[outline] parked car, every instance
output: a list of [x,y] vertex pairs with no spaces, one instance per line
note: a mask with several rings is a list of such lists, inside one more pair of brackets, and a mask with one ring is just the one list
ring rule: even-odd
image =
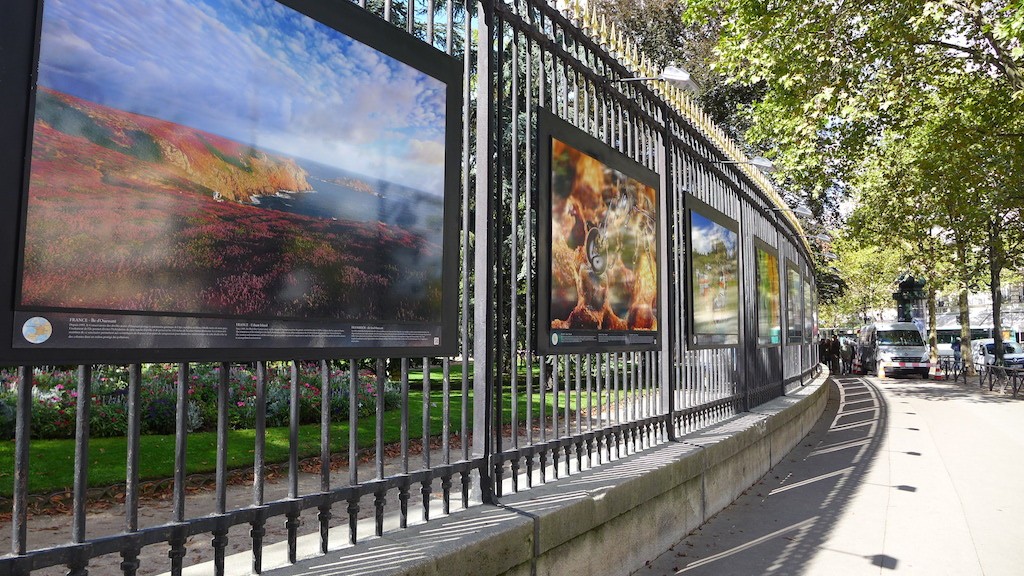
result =
[[881,367],[887,375],[902,373],[918,374],[927,379],[930,371],[930,352],[917,325],[911,322],[897,322],[893,323],[878,323],[865,325],[860,332],[857,345],[857,351],[861,372],[865,374],[876,373]]
[[[994,339],[990,338],[972,340],[971,345],[972,354],[974,362],[979,364],[990,365],[996,363],[995,346]],[[1003,358],[1005,366],[1024,367],[1024,346],[1020,343],[1011,341],[1007,341],[1003,343],[1003,349],[1004,353]]]

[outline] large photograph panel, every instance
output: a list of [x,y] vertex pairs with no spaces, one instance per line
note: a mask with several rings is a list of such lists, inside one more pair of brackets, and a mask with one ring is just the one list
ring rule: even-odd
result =
[[801,343],[803,339],[802,298],[802,287],[801,276],[798,270],[790,263],[786,266],[787,282],[787,343]]
[[808,276],[803,278],[804,302],[804,336],[805,342],[814,342],[817,338],[816,314],[814,312],[814,287],[813,280]]
[[[428,73],[346,34],[370,17],[351,7],[333,8],[331,26],[273,0],[161,2],[137,0],[47,0],[43,13],[17,308],[38,311],[85,311],[112,315],[254,319],[309,325],[388,327],[411,326],[413,337],[381,338],[398,346],[437,346],[446,310],[445,247],[454,237],[446,227],[446,192],[451,187],[452,99],[459,72],[453,60],[439,53],[420,57],[446,74]],[[227,345],[253,346],[251,337]],[[335,339],[329,346],[361,346]],[[269,341],[272,346],[288,345],[288,340]]]
[[758,344],[763,346],[781,344],[781,304],[780,297],[781,293],[778,257],[773,253],[759,246],[756,249],[757,308],[758,330]]
[[654,174],[590,137],[564,126],[553,118],[545,117],[550,136],[544,141],[549,148],[549,179],[544,188],[542,207],[545,211],[544,230],[549,233],[549,241],[543,242],[549,256],[541,298],[545,301],[541,308],[546,336],[542,341],[542,349],[549,351],[652,350],[657,343],[658,319],[658,196]]
[[738,236],[735,230],[722,224],[713,217],[698,210],[690,210],[691,305],[693,341],[696,346],[715,345],[733,345],[738,344],[739,312]]

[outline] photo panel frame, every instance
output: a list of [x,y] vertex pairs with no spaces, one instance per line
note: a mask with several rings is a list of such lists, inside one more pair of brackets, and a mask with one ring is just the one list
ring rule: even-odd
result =
[[5,173],[0,220],[17,234],[0,263],[0,288],[9,302],[0,312],[0,362],[43,362],[299,358],[452,355],[457,349],[459,179],[461,168],[462,64],[350,2],[193,0],[182,3],[119,2],[113,12],[108,0],[46,0],[0,24],[0,32],[10,32],[11,71],[4,74],[0,99],[21,120],[0,125],[5,167],[19,154],[23,162],[15,176]]
[[687,197],[687,230],[689,298],[688,314],[689,334],[689,344],[694,347],[721,347],[738,345],[740,328],[740,290],[739,253],[741,246],[739,241],[738,224],[724,214],[695,198]]
[[661,200],[658,174],[545,109],[537,107],[539,168],[538,251],[538,313],[537,348],[540,354],[658,350],[660,346],[660,236]]
[[774,346],[782,343],[782,325],[781,284],[778,251],[756,237],[754,241],[755,257],[755,281],[757,306],[756,310],[757,338],[758,346]]
[[786,297],[786,344],[798,344],[804,342],[803,299],[803,278],[796,264],[793,261],[786,259],[786,280],[787,284]]

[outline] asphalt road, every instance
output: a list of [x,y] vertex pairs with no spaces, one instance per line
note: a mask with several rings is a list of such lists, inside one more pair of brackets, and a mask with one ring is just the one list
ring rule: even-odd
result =
[[672,575],[855,575],[884,574],[1024,576],[1024,546],[1021,542],[1024,518],[1024,399],[948,382],[845,376],[833,379],[829,408],[810,434],[783,461],[725,510],[634,574],[638,576]]

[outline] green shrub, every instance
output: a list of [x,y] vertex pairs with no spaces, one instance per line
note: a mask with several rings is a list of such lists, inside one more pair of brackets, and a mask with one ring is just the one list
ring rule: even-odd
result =
[[173,394],[154,394],[142,402],[141,419],[142,434],[174,434],[176,430],[176,398]]
[[62,439],[73,438],[75,433],[75,405],[58,398],[50,398],[48,399],[40,399],[33,402],[31,420],[31,437],[39,439]]
[[9,440],[14,438],[16,426],[16,395],[12,393],[4,393],[0,395],[0,440]]
[[[55,367],[35,370],[32,427],[33,438],[74,438],[77,376],[73,367]],[[91,435],[95,437],[125,435],[127,430],[127,411],[128,367],[100,365],[94,368],[91,389],[93,400],[90,421]],[[168,434],[176,433],[176,417],[178,364],[145,364],[142,368],[142,381],[140,406],[142,434]],[[186,427],[191,432],[215,429],[218,418],[217,400],[221,377],[221,365],[212,363],[190,364],[187,380],[188,407]],[[229,426],[234,429],[250,429],[254,427],[256,414],[254,365],[232,365],[228,379],[227,406]],[[266,398],[266,423],[269,428],[287,426],[290,422],[291,367],[286,363],[269,363],[267,369]],[[317,362],[299,365],[298,375],[300,424],[319,423],[321,408],[321,376]],[[7,396],[0,388],[0,439],[13,437],[14,430],[17,373],[9,370],[0,373]],[[330,380],[332,389],[330,407],[332,421],[342,421],[349,417],[349,371],[332,365]],[[357,379],[357,408],[360,418],[372,417],[376,410],[376,375],[370,370],[361,370]],[[389,382],[385,387],[384,410],[400,407],[401,397],[396,385]]]
[[270,427],[288,426],[290,419],[290,396],[289,391],[279,386],[269,386],[266,395],[266,425]]
[[108,437],[123,436],[127,435],[128,422],[126,405],[118,403],[96,404],[91,406],[90,417],[90,437]]

